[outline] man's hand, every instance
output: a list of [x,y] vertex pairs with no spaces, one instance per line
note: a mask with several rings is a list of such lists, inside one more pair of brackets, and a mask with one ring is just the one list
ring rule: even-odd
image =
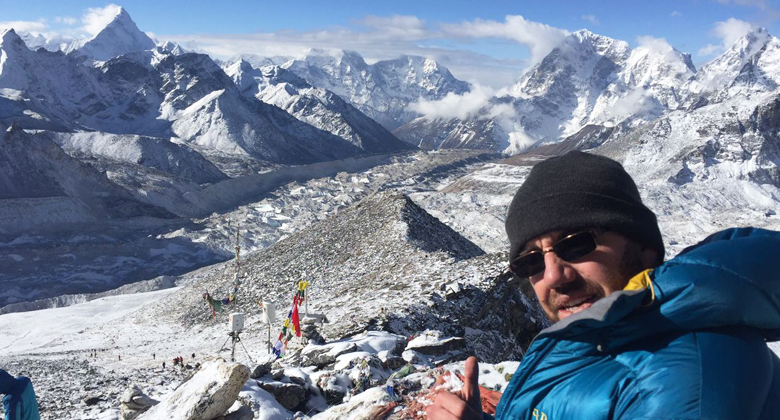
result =
[[465,370],[464,385],[462,389],[454,393],[443,391],[438,392],[434,400],[434,404],[427,407],[426,412],[429,419],[436,420],[453,420],[457,419],[468,420],[483,420],[478,378],[479,373],[477,358],[472,356],[467,359],[465,365]]

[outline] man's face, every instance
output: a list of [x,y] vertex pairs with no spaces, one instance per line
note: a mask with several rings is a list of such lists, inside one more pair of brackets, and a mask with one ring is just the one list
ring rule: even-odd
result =
[[[551,321],[555,322],[588,308],[596,301],[616,291],[622,290],[630,278],[634,275],[651,266],[654,251],[642,251],[639,246],[620,234],[613,232],[602,232],[596,238],[598,245],[594,251],[572,262],[564,261],[553,252],[547,252],[544,256],[545,267],[544,271],[529,278],[531,284],[542,307]],[[557,240],[572,232],[555,231],[538,237],[526,243],[523,252],[534,249],[550,249]]]

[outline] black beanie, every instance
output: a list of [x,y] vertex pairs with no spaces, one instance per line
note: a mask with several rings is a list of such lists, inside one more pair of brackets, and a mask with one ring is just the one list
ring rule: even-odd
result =
[[591,228],[602,228],[620,233],[642,245],[650,247],[658,253],[658,263],[664,258],[664,246],[655,214],[643,205],[637,188],[633,180],[620,163],[602,156],[576,151],[571,151],[561,156],[550,158],[535,165],[527,178],[516,193],[509,208],[505,225],[510,242],[510,261],[517,257],[524,246],[529,240],[549,232],[559,230],[575,230]]

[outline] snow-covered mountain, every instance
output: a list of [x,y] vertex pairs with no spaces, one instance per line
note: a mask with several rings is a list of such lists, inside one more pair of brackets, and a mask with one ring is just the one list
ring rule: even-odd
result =
[[411,147],[400,141],[386,129],[332,92],[322,88],[315,88],[293,73],[277,66],[265,66],[259,69],[254,67],[247,61],[241,60],[226,67],[225,70],[244,94],[280,108],[304,122],[348,141],[366,152],[378,153],[405,150]]
[[0,133],[0,201],[2,208],[0,219],[0,234],[9,235],[57,230],[69,226],[103,223],[111,220],[141,217],[172,218],[172,214],[162,209],[136,200],[126,191],[109,180],[104,173],[67,155],[56,143],[42,137],[28,134],[16,124]]
[[[209,160],[231,177],[283,164],[297,164],[331,160],[364,154],[404,150],[410,148],[387,131],[332,93],[296,82],[298,91],[283,99],[279,90],[266,99],[288,110],[265,103],[253,94],[243,94],[229,76],[207,55],[184,52],[178,45],[167,43],[155,48],[154,42],[138,28],[124,9],[119,8],[115,18],[93,38],[73,43],[66,54],[60,51],[30,50],[13,30],[4,31],[0,40],[0,51],[5,58],[0,65],[0,115],[7,124],[16,123],[26,129],[41,129],[62,132],[99,132],[107,134],[80,136],[104,144],[122,134],[161,139],[157,144],[183,144]],[[107,149],[101,145],[90,146],[81,142],[78,158],[99,160],[110,157],[97,151]],[[157,168],[178,177],[182,172],[169,165],[158,164]],[[292,89],[289,80],[278,86]],[[212,171],[205,179],[217,179]],[[111,153],[122,154],[118,146]]]
[[468,83],[455,79],[447,69],[433,60],[417,56],[403,56],[396,59],[379,61],[371,65],[367,64],[359,53],[348,51],[327,51],[313,49],[304,56],[283,64],[282,67],[293,72],[315,87],[326,89],[335,93],[352,104],[361,111],[391,131],[419,115],[406,109],[407,105],[422,98],[432,100],[440,99],[449,93],[461,94],[469,90]]
[[227,179],[226,175],[220,171],[217,167],[202,156],[186,146],[172,142],[167,139],[134,135],[113,134],[96,132],[58,133],[44,131],[37,135],[46,136],[62,147],[65,152],[74,157],[84,160],[97,160],[103,164],[108,163],[122,164],[131,168],[139,166],[159,171],[199,184],[212,183]]
[[725,53],[704,65],[697,74],[685,87],[687,97],[686,104],[690,107],[696,107],[715,102],[721,102],[733,97],[740,96],[749,100],[755,96],[774,91],[780,86],[780,40],[770,34],[763,28],[757,28],[736,41]]
[[[6,57],[0,68],[0,112],[8,123],[16,122],[25,128],[71,131],[96,130],[108,133],[126,134],[177,139],[229,171],[237,160],[292,164],[336,159],[367,153],[399,149],[404,146],[386,131],[378,130],[366,119],[358,123],[364,126],[360,142],[338,136],[352,129],[336,127],[340,122],[318,122],[315,116],[309,119],[320,126],[327,126],[334,134],[301,121],[275,106],[269,105],[251,96],[242,95],[233,82],[213,60],[202,54],[177,54],[161,49],[129,53],[98,63],[96,67],[83,65],[78,57],[43,50],[30,51],[12,29],[3,34],[0,46]],[[130,19],[121,14],[109,26]]]
[[502,96],[494,98],[478,113],[467,121],[420,118],[395,131],[401,139],[412,143],[425,135],[414,132],[440,131],[436,127],[450,126],[452,131],[438,134],[446,140],[437,147],[457,147],[488,148],[513,154],[539,144],[558,141],[577,132],[587,125],[614,125],[626,120],[641,122],[655,119],[669,109],[676,109],[682,101],[679,88],[696,73],[689,55],[681,53],[664,42],[653,41],[632,50],[626,42],[595,34],[586,30],[580,30],[568,36],[538,64],[530,70]]
[[77,40],[70,44],[65,52],[70,53],[74,51],[96,60],[101,61],[133,52],[148,50],[155,48],[155,42],[143,32],[139,30],[135,23],[124,9],[120,7],[112,20],[99,32],[91,38],[87,39]]
[[439,118],[429,119],[425,117],[420,117],[392,131],[396,136],[406,142],[426,150],[435,150],[449,148],[483,150],[502,151],[507,147],[506,134],[501,125],[494,119],[474,119],[466,120]]

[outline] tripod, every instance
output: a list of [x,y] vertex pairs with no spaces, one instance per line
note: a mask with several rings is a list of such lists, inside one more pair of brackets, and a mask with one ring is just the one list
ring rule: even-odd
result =
[[240,335],[241,331],[232,331],[228,333],[228,337],[225,341],[221,347],[219,351],[225,348],[225,344],[226,344],[228,340],[231,340],[231,362],[235,362],[235,353],[236,343],[240,343],[246,354],[250,361],[250,362],[254,363],[246,348],[241,340]]

